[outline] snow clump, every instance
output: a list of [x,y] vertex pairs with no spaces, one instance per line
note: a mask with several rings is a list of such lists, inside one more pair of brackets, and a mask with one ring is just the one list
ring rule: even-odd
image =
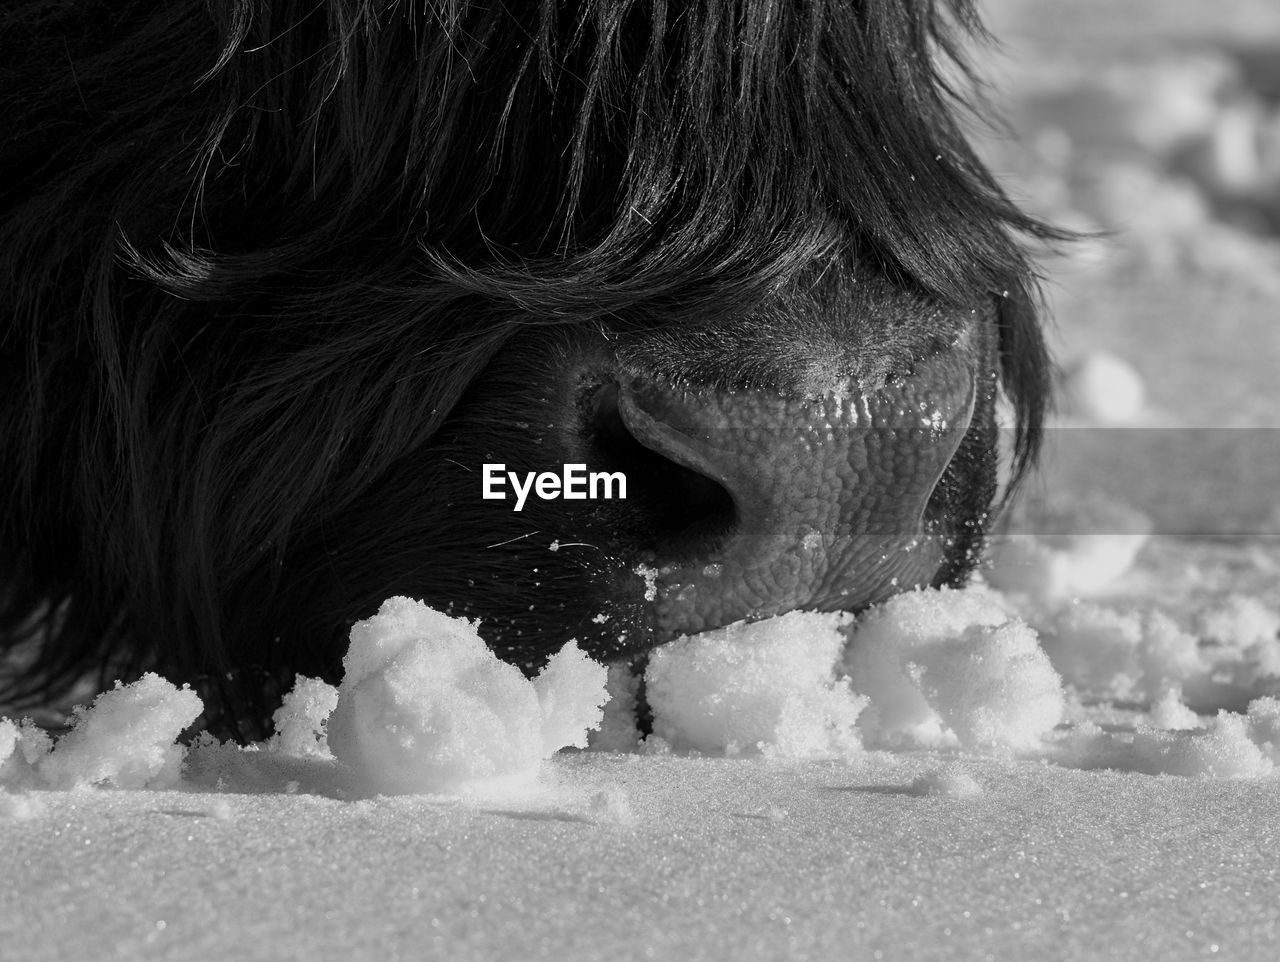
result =
[[73,728],[54,745],[49,735],[30,723],[0,720],[0,778],[11,784],[64,790],[98,786],[132,789],[172,787],[179,781],[185,750],[175,739],[200,716],[203,706],[198,696],[186,686],[180,689],[152,672],[137,681],[99,694],[90,707],[76,707]]
[[948,765],[927,772],[915,778],[909,787],[910,794],[921,796],[944,796],[956,798],[968,798],[983,794],[982,786],[967,772],[957,765]]
[[868,747],[940,747],[1034,749],[1062,718],[1066,703],[1062,682],[1038,644],[1035,631],[1011,613],[999,595],[980,587],[961,590],[926,590],[899,595],[859,617],[843,663],[855,689],[869,697],[871,704],[858,723]]
[[1182,628],[1166,614],[1081,602],[1064,607],[1045,626],[1043,645],[1055,669],[1078,690],[1089,697],[1157,703],[1175,688],[1185,703],[1204,712],[1223,707],[1242,709],[1254,698],[1267,693],[1280,681],[1280,639],[1271,632],[1276,614],[1256,599],[1235,597],[1196,616],[1198,636]]
[[1128,361],[1104,351],[1098,351],[1081,358],[1068,369],[1064,387],[1069,407],[1078,416],[1097,425],[1114,426],[1135,422],[1144,411],[1146,395],[1145,385],[1140,375]]
[[1133,565],[1138,554],[1149,540],[1153,525],[1149,517],[1134,508],[1101,496],[1091,496],[1054,508],[1027,522],[1032,531],[993,538],[986,579],[997,590],[1040,606],[1053,606],[1077,597],[1086,597],[1108,592]]
[[294,756],[325,756],[329,754],[325,729],[328,718],[337,706],[338,690],[321,680],[297,675],[293,689],[283,697],[281,706],[273,715],[273,725],[275,733],[268,742],[269,748],[282,754]]
[[850,692],[848,680],[835,673],[846,640],[841,629],[850,621],[849,615],[793,612],[754,623],[740,622],[675,641],[653,651],[645,675],[646,694],[653,716],[654,745],[713,754],[757,753],[774,757],[848,757],[860,750],[855,724],[868,699]]
[[1150,724],[1154,727],[1162,730],[1179,731],[1193,730],[1203,726],[1200,717],[1182,702],[1180,691],[1176,688],[1169,688],[1152,706],[1148,716]]
[[1280,717],[1280,708],[1273,699],[1259,699],[1251,704],[1246,715],[1221,711],[1202,727],[1190,730],[1166,730],[1141,724],[1131,733],[1106,731],[1093,722],[1084,722],[1066,733],[1050,757],[1061,764],[1084,769],[1108,768],[1157,775],[1229,779],[1259,778],[1271,775],[1275,770],[1278,755],[1274,738]]
[[473,623],[450,617],[407,597],[389,598],[375,616],[353,626],[336,707],[328,723],[328,742],[334,756],[349,768],[368,789],[389,793],[448,792],[528,784],[536,776],[542,760],[564,746],[586,746],[586,730],[599,725],[605,700],[606,669],[587,658],[572,641],[556,654],[533,684],[516,667],[499,660],[481,639]]

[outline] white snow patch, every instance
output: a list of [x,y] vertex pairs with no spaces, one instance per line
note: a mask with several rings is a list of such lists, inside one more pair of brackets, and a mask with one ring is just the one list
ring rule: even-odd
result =
[[325,731],[327,720],[338,704],[338,690],[319,679],[298,675],[292,690],[284,696],[282,706],[273,714],[274,734],[268,742],[268,748],[283,754],[297,756],[326,756],[330,754]]
[[1061,720],[1066,703],[1061,681],[1038,644],[1034,630],[1011,614],[1005,603],[994,592],[978,587],[962,590],[919,591],[898,596],[859,617],[843,663],[855,689],[870,698],[870,706],[858,722],[868,745],[891,747],[1033,748]]
[[987,576],[992,586],[1012,594],[1022,593],[1055,601],[1098,594],[1110,587],[1128,570],[1147,539],[1147,534],[1116,534],[1083,533],[1075,534],[1008,535],[995,540],[991,554],[991,568]]
[[1197,626],[1206,640],[1244,651],[1258,645],[1264,650],[1259,655],[1273,673],[1280,673],[1280,614],[1253,597],[1233,593],[1217,604],[1198,613]]
[[1202,728],[1201,718],[1181,701],[1180,693],[1177,688],[1171,688],[1153,704],[1148,716],[1151,725],[1156,728],[1166,730],[1186,731]]
[[27,717],[18,722],[6,718],[0,720],[0,782],[12,786],[22,786],[34,784],[39,780],[36,771],[37,764],[48,755],[53,746],[53,741],[49,734],[40,728]]
[[[570,643],[532,681],[491,654],[472,625],[407,598],[390,598],[375,617],[355,626],[340,689],[301,676],[275,717],[277,734],[265,744],[241,747],[201,735],[187,751],[174,740],[202,709],[197,695],[152,675],[102,694],[57,744],[31,721],[0,720],[0,783],[11,789],[174,786],[184,761],[188,786],[344,797],[370,792],[492,795],[530,787],[544,759],[563,746],[584,746],[592,729],[593,748],[661,755],[682,752],[786,758],[860,758],[863,744],[877,749],[934,749],[1021,754],[1074,767],[1233,778],[1270,775],[1280,757],[1280,701],[1249,695],[1277,669],[1276,612],[1249,596],[1231,596],[1194,616],[1199,638],[1162,612],[1078,602],[1054,609],[1044,598],[1027,598],[1045,625],[1044,645],[1015,613],[1014,600],[983,586],[903,594],[859,616],[798,612],[680,639],[652,653],[645,678],[654,731],[641,745],[635,723],[639,680],[624,662],[605,670]],[[1059,673],[1082,696],[1148,705],[1129,725],[1099,727],[1081,707],[1063,727],[1066,697]],[[981,791],[948,767],[915,780],[912,792],[961,796]],[[589,810],[602,820],[630,825],[630,803],[622,790],[606,789],[590,798]],[[1225,697],[1249,705],[1248,713],[1202,716]],[[6,795],[2,812],[13,819],[36,810]],[[209,813],[230,818],[229,804]]]
[[835,669],[845,641],[841,628],[849,622],[848,615],[794,612],[755,623],[740,622],[667,644],[651,653],[645,677],[647,698],[653,714],[653,739],[671,748],[714,754],[756,753],[791,758],[850,755],[860,748],[854,724],[868,699],[851,694],[847,680],[836,676]]
[[1086,602],[1066,606],[1049,619],[1042,642],[1053,664],[1067,682],[1091,697],[1152,702],[1161,699],[1171,687],[1180,690],[1182,701],[1207,711],[1215,707],[1242,707],[1267,686],[1280,681],[1280,640],[1267,633],[1267,610],[1253,599],[1241,599],[1238,605],[1229,604],[1197,617],[1197,623],[1212,632],[1202,639],[1179,626],[1170,616],[1155,610],[1144,611]]
[[1268,750],[1254,740],[1255,729],[1264,729],[1269,722],[1260,711],[1256,724],[1253,717],[1222,711],[1202,728],[1190,731],[1171,731],[1140,725],[1132,732],[1110,732],[1089,721],[1077,726],[1062,736],[1056,761],[1078,768],[1108,768],[1147,773],[1228,779],[1257,778],[1272,774],[1276,762]]
[[573,641],[551,657],[533,683],[541,715],[542,757],[547,757],[563,747],[587,748],[589,730],[599,727],[603,718],[603,707],[609,699],[607,688],[607,669],[587,656]]
[[982,794],[983,788],[971,775],[958,765],[949,765],[926,772],[914,779],[910,786],[911,793],[917,795],[935,795],[959,798],[973,797]]
[[1145,385],[1140,375],[1129,362],[1109,352],[1095,351],[1079,359],[1067,369],[1064,387],[1067,403],[1072,414],[1096,424],[1110,426],[1134,423],[1144,411],[1146,400]]
[[572,642],[553,658],[536,683],[530,683],[515,666],[500,661],[484,643],[472,623],[444,615],[411,598],[389,598],[375,616],[353,626],[336,708],[329,721],[329,744],[335,757],[352,771],[366,789],[391,793],[451,792],[466,789],[490,790],[531,783],[543,759],[565,745],[585,745],[585,729],[599,725],[605,694],[606,669],[588,660]]
[[0,776],[9,784],[62,790],[98,786],[136,789],[170,787],[178,782],[185,750],[174,741],[199,715],[203,706],[197,695],[185,686],[181,689],[151,672],[129,685],[120,685],[97,696],[92,706],[75,708],[73,728],[53,745],[49,736],[29,722],[0,721]]
[[1099,496],[1079,499],[1029,523],[1034,532],[993,538],[986,578],[993,587],[1011,595],[1021,595],[1050,605],[1077,597],[1092,596],[1109,590],[1132,566],[1140,550],[1147,543],[1152,527],[1150,519],[1140,511]]

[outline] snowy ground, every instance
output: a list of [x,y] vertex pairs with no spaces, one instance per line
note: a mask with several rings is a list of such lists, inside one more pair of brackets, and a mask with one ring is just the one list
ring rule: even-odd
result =
[[[546,958],[1272,958],[1280,938],[1280,738],[1259,697],[1280,694],[1280,324],[1280,55],[1280,9],[1272,0],[1204,4],[1149,0],[988,0],[993,28],[1006,45],[993,74],[1019,143],[991,141],[986,153],[1035,209],[1077,227],[1118,232],[1049,267],[1064,385],[1063,415],[1045,471],[989,578],[1030,628],[1005,631],[967,613],[940,646],[911,642],[903,625],[879,628],[890,662],[843,661],[915,685],[869,705],[817,684],[790,697],[793,728],[765,727],[766,756],[712,757],[612,751],[562,752],[543,764],[536,781],[477,794],[379,795],[323,754],[195,752],[185,778],[161,789],[29,790],[38,779],[0,735],[0,784],[0,925],[0,958],[15,959]],[[860,748],[812,741],[858,716]],[[697,735],[698,722],[672,716],[669,737]],[[967,670],[934,677],[965,644]],[[44,776],[52,782],[86,770],[84,760]],[[742,670],[736,696],[751,696],[752,675]]]
[[[0,941],[10,959],[701,959],[1191,958],[1272,959],[1279,934],[1276,857],[1280,799],[1274,782],[1206,782],[971,760],[964,765],[984,791],[972,798],[914,795],[906,786],[934,761],[914,755],[851,769],[838,763],[764,764],[757,760],[710,760],[585,754],[558,757],[551,771],[568,798],[536,805],[475,806],[413,795],[351,803],[313,795],[226,795],[136,792],[50,795],[38,820],[3,827],[4,893]],[[627,793],[632,822],[592,810],[585,799],[605,784]]]

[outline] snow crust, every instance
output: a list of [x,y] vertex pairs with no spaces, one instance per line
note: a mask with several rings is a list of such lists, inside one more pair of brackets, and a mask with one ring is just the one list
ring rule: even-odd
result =
[[[472,805],[430,794],[345,800],[323,793],[145,791],[43,792],[15,797],[42,810],[24,821],[0,818],[0,914],[7,958],[36,962],[89,958],[110,962],[219,958],[327,960],[518,959],[594,962],[638,958],[673,959],[884,959],[1269,959],[1274,953],[1276,885],[1273,826],[1280,822],[1280,796],[1270,781],[1168,778],[976,757],[958,760],[929,751],[905,754],[867,753],[855,767],[831,759],[794,762],[597,752],[561,753],[545,765],[550,789],[541,796]],[[956,790],[965,778],[981,787],[978,793]]]

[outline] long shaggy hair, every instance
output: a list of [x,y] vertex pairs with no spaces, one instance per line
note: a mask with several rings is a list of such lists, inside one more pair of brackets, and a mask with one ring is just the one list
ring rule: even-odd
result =
[[[972,82],[960,45],[981,30],[970,0],[592,0],[497,3],[445,0],[183,0],[102,4],[29,0],[4,14],[0,74],[0,644],[12,648],[42,638],[38,660],[7,684],[12,697],[50,692],[102,661],[123,675],[153,664],[181,679],[259,664],[334,674],[333,641],[360,612],[321,599],[319,586],[358,575],[335,545],[350,537],[376,558],[380,536],[439,499],[430,486],[384,499],[386,479],[431,447],[470,387],[517,340],[533,331],[678,329],[691,317],[732,321],[840,271],[875,275],[897,290],[950,307],[996,299],[1002,388],[1017,409],[1016,460],[1021,471],[1035,454],[1046,400],[1047,361],[1030,294],[1032,272],[1015,235],[1053,235],[1014,207],[977,160],[960,128]],[[417,550],[442,554],[438,570],[468,562],[450,554],[449,514],[432,512],[436,536]]]

